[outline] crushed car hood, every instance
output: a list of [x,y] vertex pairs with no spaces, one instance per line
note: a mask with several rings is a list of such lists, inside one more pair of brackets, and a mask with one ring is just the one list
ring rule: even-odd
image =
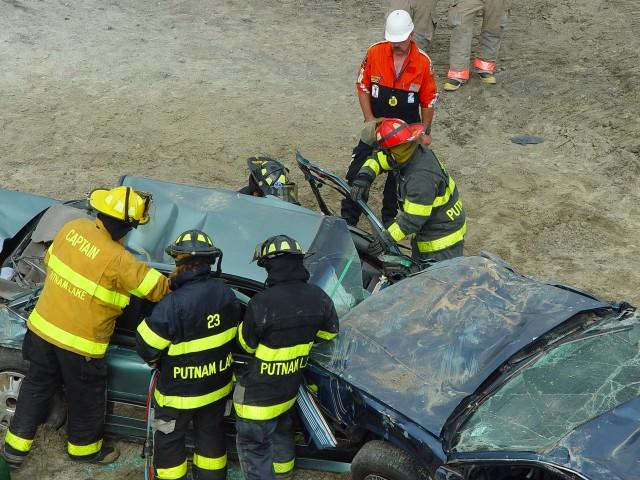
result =
[[423,272],[400,282],[372,296],[345,315],[341,321],[341,335],[334,341],[317,349],[313,360],[435,434],[439,435],[447,419],[464,398],[472,394],[495,369],[533,340],[580,312],[611,305],[573,290],[540,282],[518,274],[501,261],[480,257],[462,257],[439,263]]
[[22,227],[38,214],[54,203],[60,203],[56,200],[31,194],[9,190],[0,189],[0,252],[1,252],[5,241],[11,238],[19,232]]

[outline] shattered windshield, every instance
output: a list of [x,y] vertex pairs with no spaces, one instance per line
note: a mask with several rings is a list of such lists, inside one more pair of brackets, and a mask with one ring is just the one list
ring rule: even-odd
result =
[[459,452],[486,450],[499,450],[540,451],[552,447],[565,435],[580,425],[640,395],[640,317],[636,315],[621,321],[615,318],[602,321],[544,354],[532,364],[526,367],[490,396],[467,421],[459,432],[454,449]]
[[323,221],[309,250],[309,254],[305,260],[305,265],[310,273],[310,282],[322,288],[330,297],[333,301],[338,315],[341,316],[363,300],[369,294],[362,286],[362,269],[359,257],[349,231],[343,219],[326,216]]

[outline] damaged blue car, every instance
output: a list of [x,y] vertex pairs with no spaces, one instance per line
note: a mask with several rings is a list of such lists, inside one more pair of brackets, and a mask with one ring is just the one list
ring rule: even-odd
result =
[[[222,189],[182,185],[135,177],[123,177],[122,183],[154,194],[153,221],[128,236],[126,245],[135,255],[167,274],[173,267],[163,248],[186,228],[201,228],[211,234],[224,253],[224,279],[244,302],[263,288],[264,272],[249,262],[255,243],[274,233],[286,233],[296,238],[311,255],[305,260],[312,280],[332,297],[341,316],[341,332],[337,339],[314,349],[305,372],[306,383],[299,404],[296,440],[300,466],[350,472],[354,480],[511,480],[638,479],[640,459],[640,318],[631,306],[603,301],[571,287],[527,278],[491,255],[458,258],[439,263],[421,272],[393,245],[388,255],[371,259],[366,248],[372,236],[331,215],[326,189],[348,196],[347,184],[298,155],[298,163],[317,201],[322,214],[272,198],[249,197]],[[16,192],[0,191],[0,357],[0,424],[9,424],[26,366],[20,353],[26,318],[35,304],[44,273],[41,257],[58,228],[68,220],[90,214],[83,202],[63,203]],[[114,436],[142,441],[146,432],[142,413],[150,371],[134,351],[134,330],[151,306],[136,299],[123,313],[108,351],[109,374],[107,432]],[[63,395],[51,410],[50,423],[59,425],[65,420]],[[365,204],[360,205],[374,233],[382,227]],[[233,450],[233,414],[228,415],[229,448]]]

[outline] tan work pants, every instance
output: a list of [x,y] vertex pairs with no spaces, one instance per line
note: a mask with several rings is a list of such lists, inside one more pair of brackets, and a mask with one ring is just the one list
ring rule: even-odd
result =
[[511,0],[452,0],[449,12],[449,23],[452,28],[450,44],[450,68],[448,78],[469,79],[469,65],[475,17],[482,13],[483,20],[479,41],[479,48],[477,56],[474,62],[474,70],[493,73],[500,45],[507,22]]
[[391,0],[387,14],[395,10],[405,10],[411,15],[414,25],[414,38],[419,47],[428,52],[430,50],[437,22],[436,5],[438,0]]

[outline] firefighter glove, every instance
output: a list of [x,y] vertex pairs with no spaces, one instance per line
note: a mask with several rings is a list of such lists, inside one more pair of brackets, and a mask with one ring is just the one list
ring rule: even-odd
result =
[[394,242],[390,234],[384,229],[369,245],[366,251],[373,256],[378,256],[387,251],[389,245],[393,244]]
[[368,176],[364,175],[358,175],[352,184],[351,189],[351,199],[355,202],[361,199],[366,202],[368,199],[369,190],[371,185],[371,180]]

